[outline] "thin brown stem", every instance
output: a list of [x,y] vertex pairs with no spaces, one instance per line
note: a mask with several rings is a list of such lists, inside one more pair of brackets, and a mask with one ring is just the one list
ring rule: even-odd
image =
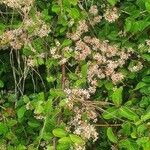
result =
[[96,127],[119,127],[123,124],[95,124]]

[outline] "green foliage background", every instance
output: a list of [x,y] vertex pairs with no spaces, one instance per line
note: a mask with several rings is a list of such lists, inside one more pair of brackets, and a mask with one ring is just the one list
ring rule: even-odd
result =
[[[33,150],[44,149],[51,150],[55,149],[60,150],[66,150],[73,149],[74,145],[86,145],[86,149],[93,150],[113,149],[128,150],[150,150],[150,47],[146,46],[146,42],[150,37],[150,0],[84,0],[80,1],[76,0],[36,0],[29,13],[30,17],[36,20],[37,11],[41,12],[41,19],[51,28],[51,32],[45,37],[32,36],[36,27],[31,25],[28,29],[28,34],[32,35],[31,42],[36,52],[33,53],[29,46],[24,45],[18,50],[13,50],[10,46],[6,39],[5,43],[0,37],[0,121],[0,150]],[[117,7],[121,16],[117,21],[110,23],[104,19],[90,30],[88,34],[104,40],[109,40],[111,44],[116,44],[123,48],[128,48],[132,47],[134,51],[133,55],[125,66],[121,70],[126,76],[124,80],[115,86],[110,79],[101,80],[96,92],[92,97],[92,101],[97,101],[106,102],[106,98],[113,105],[107,105],[101,106],[103,111],[98,111],[98,121],[95,125],[99,134],[99,138],[94,144],[91,140],[85,141],[81,137],[66,131],[67,122],[72,115],[72,112],[67,110],[64,103],[66,96],[63,90],[62,80],[63,76],[63,68],[56,59],[48,56],[44,58],[38,57],[42,53],[47,53],[51,47],[55,46],[56,40],[60,42],[60,47],[70,46],[74,45],[73,41],[67,39],[66,34],[69,30],[74,30],[80,20],[88,18],[87,13],[91,5],[97,5],[100,14],[103,15],[104,11],[101,6],[104,5],[110,7]],[[69,81],[71,87],[87,88],[87,60],[78,63],[74,58],[74,53],[66,54],[70,62],[66,66],[65,75]],[[22,15],[18,9],[13,9],[0,1],[0,32],[1,36],[7,31],[17,29],[22,25]],[[138,60],[143,63],[143,69],[137,72],[129,72],[127,68]],[[31,55],[36,65],[26,70],[24,60]],[[75,71],[77,66],[83,69],[78,73],[82,76],[78,76]],[[120,31],[126,32],[126,35],[121,37],[118,35]],[[72,18],[75,25],[70,27],[69,22]],[[41,119],[36,119],[39,117],[44,117]],[[80,9],[82,5],[84,9]],[[44,142],[44,146],[40,145]]]

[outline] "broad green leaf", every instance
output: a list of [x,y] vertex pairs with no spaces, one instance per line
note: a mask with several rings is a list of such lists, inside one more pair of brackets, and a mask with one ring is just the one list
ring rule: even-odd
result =
[[112,90],[114,85],[113,86],[112,82],[110,82],[106,81],[105,83],[104,81],[104,84],[107,90],[110,90],[108,91]]
[[53,5],[52,7],[52,11],[56,13],[58,13],[62,10],[61,9],[59,5]]
[[59,104],[60,107],[62,107],[66,106],[66,104],[68,100],[67,97],[66,99],[62,99]]
[[31,120],[33,121],[30,121],[29,120],[28,125],[33,128],[37,128],[41,125],[40,124],[37,120]]
[[69,150],[70,146],[69,144],[65,144],[59,143],[57,146],[57,150]]
[[26,95],[24,95],[23,98],[24,103],[26,103],[30,102],[30,100],[28,96]]
[[130,109],[124,106],[123,106],[119,109],[119,113],[121,116],[133,121],[135,121],[139,119],[138,115],[133,111]]
[[124,140],[119,141],[119,147],[120,149],[125,148],[127,150],[137,150],[138,148],[137,149],[137,145],[135,145],[135,143],[130,141],[129,139],[124,139],[126,140],[122,139]]
[[107,130],[107,135],[110,141],[114,143],[117,143],[118,141],[117,137],[115,136],[113,132],[111,127],[110,126]]
[[63,137],[59,139],[58,142],[62,144],[65,144],[72,143],[71,138],[69,137]]
[[127,31],[127,32],[131,30],[132,26],[132,21],[128,19],[127,19],[125,23],[125,31]]
[[12,127],[17,124],[17,121],[14,119],[10,119],[9,121],[8,119],[7,125],[10,127]]
[[0,88],[3,88],[4,87],[4,83],[0,80]]
[[141,135],[147,130],[147,128],[146,124],[142,124],[138,126],[137,128],[137,132],[140,136]]
[[60,137],[64,137],[68,134],[67,133],[64,129],[60,128],[57,128],[55,129],[51,132],[55,135],[53,136]]
[[77,5],[78,1],[79,0],[72,0],[69,2],[73,5]]
[[86,64],[82,65],[81,69],[82,77],[87,78],[87,74],[88,66],[89,65]]
[[45,110],[46,114],[51,112],[53,109],[53,105],[52,107],[53,103],[53,99],[49,97],[44,107],[44,112]]
[[139,82],[134,90],[137,90],[145,86],[147,84],[143,82]]
[[126,122],[122,124],[122,130],[121,128],[122,133],[126,135],[130,135],[131,133],[131,127],[132,127],[130,122]]
[[71,17],[74,19],[78,19],[80,16],[80,14],[78,10],[79,9],[73,8],[71,9],[70,10],[70,14],[69,12],[70,16]]
[[145,6],[147,11],[150,12],[150,2],[145,2]]
[[142,58],[148,61],[150,61],[150,54],[144,54],[143,53]]
[[5,30],[6,26],[4,25],[6,24],[0,23],[0,34],[2,34]]
[[65,39],[62,44],[62,47],[68,46],[72,44],[72,41],[69,39]]
[[117,107],[121,105],[122,101],[122,95],[123,87],[119,87],[121,88],[117,88],[113,93],[112,96],[112,100],[113,102]]
[[150,76],[145,76],[142,80],[143,82],[150,83]]
[[24,106],[22,106],[22,107],[18,109],[17,113],[18,119],[21,119],[24,115],[26,111],[26,107]]
[[78,80],[78,78],[77,74],[73,73],[70,73],[68,74],[70,79],[73,80]]
[[144,121],[146,121],[150,119],[150,111],[145,114],[141,116],[141,120]]
[[149,137],[140,137],[142,138],[138,138],[136,142],[137,142],[137,144],[141,147],[142,145],[143,149],[144,150],[149,150],[150,148],[150,141]]
[[48,82],[53,82],[57,79],[53,76],[48,77],[46,78]]
[[82,78],[78,80],[75,82],[75,86],[78,87],[82,86],[80,85],[85,85],[86,81],[86,79],[84,78]]
[[40,114],[44,111],[43,102],[44,101],[38,101],[36,104],[36,106],[34,112],[36,114]]
[[72,141],[73,142],[76,144],[83,145],[85,144],[85,142],[80,136],[73,134],[68,135],[70,136],[70,138]]
[[116,117],[118,112],[117,108],[113,107],[111,108],[109,108],[105,111],[104,112],[102,115],[103,115],[104,119],[115,119],[115,117]]
[[56,97],[65,97],[65,94],[62,89],[51,89],[50,92],[51,96]]
[[117,0],[107,0],[113,7],[117,2]]
[[7,126],[5,126],[7,125],[1,122],[0,123],[0,135],[5,134],[6,134],[6,133],[8,130]]

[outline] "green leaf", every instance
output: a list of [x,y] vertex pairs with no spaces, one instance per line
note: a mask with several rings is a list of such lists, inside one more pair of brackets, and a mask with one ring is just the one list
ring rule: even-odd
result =
[[125,148],[127,150],[137,150],[138,149],[136,145],[134,144],[136,143],[132,143],[129,139],[124,139],[126,140],[122,139],[124,140],[119,141],[119,145],[120,149]]
[[142,58],[148,61],[150,61],[150,54],[144,54],[143,53]]
[[112,100],[113,102],[117,107],[121,105],[122,101],[122,95],[123,87],[119,87],[121,88],[117,88],[113,93],[112,96]]
[[70,14],[69,12],[70,17],[72,17],[74,19],[78,19],[80,16],[80,14],[78,10],[79,9],[73,8],[71,9],[70,10]]
[[81,69],[82,77],[87,78],[87,74],[88,66],[89,65],[86,64],[82,65]]
[[113,108],[109,108],[105,111],[104,112],[102,115],[103,115],[104,119],[115,119],[116,115],[117,117],[118,111],[115,107],[111,107]]
[[48,82],[53,82],[57,79],[53,76],[48,77],[46,78]]
[[131,133],[131,127],[132,127],[130,122],[124,122],[122,125],[122,130],[121,130],[123,134],[128,135],[132,134]]
[[26,103],[30,102],[30,100],[28,96],[26,95],[24,95],[23,98],[24,103],[28,104]]
[[26,107],[24,106],[22,106],[22,107],[18,109],[17,113],[18,119],[21,119],[24,115],[26,111]]
[[70,138],[72,141],[73,142],[76,144],[83,145],[85,144],[85,141],[80,137],[74,134],[70,134],[70,136],[69,134]]
[[0,23],[0,34],[2,34],[5,30],[6,26],[2,23]]
[[143,82],[150,83],[150,76],[145,76],[142,80]]
[[141,116],[141,120],[144,121],[146,121],[150,119],[150,111],[148,112],[144,115]]
[[113,84],[112,82],[106,81],[105,83],[104,81],[105,88],[110,91],[112,90],[114,85]]
[[145,86],[147,84],[143,82],[139,82],[134,90],[137,90]]
[[67,133],[64,129],[60,128],[57,128],[55,129],[51,132],[55,135],[53,136],[60,137],[64,137],[68,134]]
[[65,97],[65,94],[62,89],[52,89],[51,88],[50,93],[53,97]]
[[138,115],[133,111],[130,109],[124,106],[123,106],[119,109],[119,113],[121,116],[133,121],[135,121],[139,119]]
[[78,1],[79,0],[71,0],[70,3],[75,6],[76,4],[77,6]]
[[114,143],[117,143],[118,141],[117,137],[115,136],[113,132],[111,127],[110,126],[107,130],[107,135],[110,141]]
[[52,11],[56,13],[58,13],[62,10],[61,9],[59,5],[53,5],[52,7]]
[[107,0],[113,7],[117,2],[117,0]]
[[57,150],[69,150],[70,146],[69,144],[61,144],[61,143],[57,145]]
[[38,101],[36,104],[36,106],[34,112],[36,114],[41,114],[44,110],[42,103],[43,105],[43,101]]
[[125,26],[125,31],[127,32],[131,30],[132,25],[132,21],[128,19],[126,19]]
[[4,83],[0,80],[0,88],[3,88],[4,87]]
[[82,78],[80,79],[75,82],[75,86],[78,87],[82,86],[83,84],[84,86],[87,80],[84,78]]
[[69,39],[65,39],[62,44],[62,47],[68,46],[72,44],[72,41]]
[[145,6],[147,11],[150,12],[150,2],[145,2]]
[[40,124],[37,120],[31,120],[33,121],[30,121],[29,120],[28,125],[33,128],[37,128],[41,125]]
[[72,142],[70,137],[63,137],[57,141],[60,143],[63,144],[68,144],[72,143]]
[[149,150],[150,148],[150,141],[149,137],[140,137],[142,138],[138,138],[136,142],[137,142],[137,144],[141,147],[142,145],[143,149],[144,150]]
[[70,79],[72,80],[76,80],[74,81],[78,80],[78,78],[77,74],[73,73],[70,73],[68,74]]
[[0,123],[0,135],[5,134],[7,133],[8,129],[6,125],[7,124],[5,124],[1,122]]
[[9,119],[11,120],[8,120],[7,124],[10,128],[11,127],[17,124],[17,121],[13,119]]

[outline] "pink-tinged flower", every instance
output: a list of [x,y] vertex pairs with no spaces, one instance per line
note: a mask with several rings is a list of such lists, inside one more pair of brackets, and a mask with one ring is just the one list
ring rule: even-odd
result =
[[105,14],[104,12],[104,17],[107,21],[111,23],[116,21],[119,17],[120,16],[116,7],[112,7],[114,8],[110,8],[106,9]]
[[89,12],[90,14],[97,15],[98,13],[98,9],[96,5],[94,5],[90,7]]
[[111,76],[112,82],[115,84],[122,81],[124,79],[124,75],[121,73],[113,73]]

